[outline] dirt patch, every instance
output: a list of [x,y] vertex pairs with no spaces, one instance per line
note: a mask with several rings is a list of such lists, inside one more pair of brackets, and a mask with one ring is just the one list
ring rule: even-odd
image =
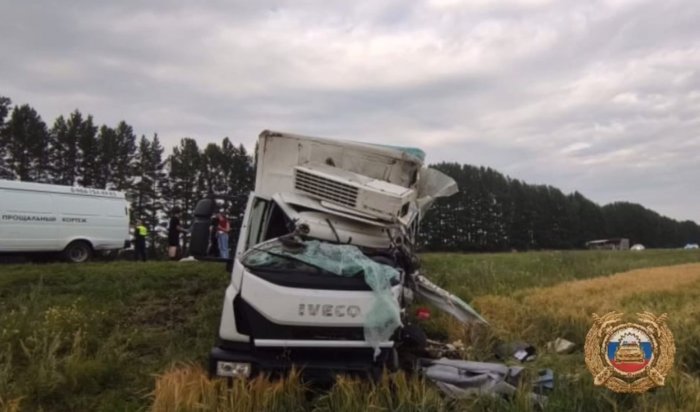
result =
[[167,298],[156,298],[154,297],[138,301],[131,306],[137,309],[129,311],[125,324],[135,326],[140,326],[154,328],[163,327],[167,329],[186,322],[189,310],[190,312],[196,303],[196,297],[188,295],[174,295],[173,297]]

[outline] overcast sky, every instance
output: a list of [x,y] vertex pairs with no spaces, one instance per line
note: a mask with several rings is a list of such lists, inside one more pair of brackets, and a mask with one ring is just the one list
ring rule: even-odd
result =
[[0,92],[17,104],[30,103],[48,122],[77,108],[94,116],[96,123],[114,125],[123,118],[141,135],[157,132],[169,149],[185,136],[196,138],[201,145],[228,137],[251,148],[261,129],[272,129],[313,135],[423,147],[431,162],[443,160],[489,166],[526,182],[552,184],[567,192],[577,190],[599,203],[621,200],[635,201],[674,218],[700,220],[700,1],[639,1],[627,0],[581,1],[516,0],[340,1],[148,1],[4,1],[0,4]]

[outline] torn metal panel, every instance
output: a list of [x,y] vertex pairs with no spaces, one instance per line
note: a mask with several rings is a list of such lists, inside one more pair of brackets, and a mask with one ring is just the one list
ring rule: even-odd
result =
[[[426,359],[421,359],[418,366],[421,373],[437,385],[439,389],[449,397],[459,399],[474,396],[489,395],[511,397],[515,395],[523,371],[523,367],[510,367],[505,364],[447,359],[443,358],[438,360]],[[529,396],[534,405],[544,406],[547,400],[546,396],[531,392]],[[541,387],[546,384],[550,388],[553,377],[550,371],[537,381],[537,386]]]
[[463,323],[480,322],[485,324],[489,324],[481,315],[468,304],[458,297],[450,293],[431,282],[422,275],[415,276],[416,291],[416,295],[420,298],[424,299],[443,311],[449,314],[459,321]]

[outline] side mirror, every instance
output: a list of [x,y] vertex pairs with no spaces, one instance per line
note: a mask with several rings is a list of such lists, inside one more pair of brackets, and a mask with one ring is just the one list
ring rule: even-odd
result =
[[216,204],[214,200],[207,198],[199,201],[194,210],[190,238],[190,254],[196,258],[201,257],[206,257],[210,240],[210,229],[212,216],[215,210]]

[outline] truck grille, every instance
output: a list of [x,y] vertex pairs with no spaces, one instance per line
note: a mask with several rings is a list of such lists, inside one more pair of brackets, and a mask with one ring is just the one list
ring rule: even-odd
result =
[[295,189],[313,196],[349,207],[355,207],[358,195],[358,188],[354,187],[350,185],[332,180],[322,176],[316,175],[300,169],[295,169]]

